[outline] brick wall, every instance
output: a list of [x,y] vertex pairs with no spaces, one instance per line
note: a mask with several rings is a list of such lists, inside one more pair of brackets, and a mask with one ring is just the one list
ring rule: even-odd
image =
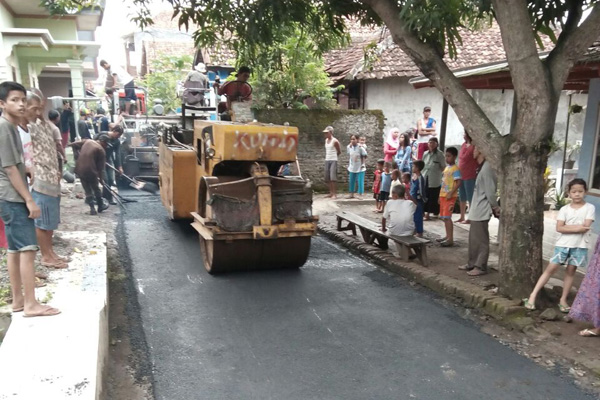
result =
[[338,187],[343,191],[347,191],[348,174],[347,170],[348,162],[348,157],[345,150],[349,142],[350,135],[355,134],[365,136],[368,150],[367,170],[365,184],[365,192],[369,194],[371,190],[375,163],[378,158],[382,158],[384,116],[380,110],[261,110],[256,113],[258,121],[266,123],[282,124],[286,122],[299,128],[299,145],[298,156],[302,173],[306,177],[312,181],[315,191],[323,191],[327,189],[324,180],[324,164],[325,154],[323,129],[329,125],[334,126],[334,135],[340,142],[342,153],[338,162]]

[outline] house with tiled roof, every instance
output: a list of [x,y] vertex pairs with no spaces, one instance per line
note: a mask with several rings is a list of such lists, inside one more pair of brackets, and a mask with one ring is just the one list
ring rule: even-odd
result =
[[[373,27],[366,32],[363,26],[358,34],[351,30],[352,42],[347,48],[331,51],[325,56],[326,68],[334,85],[343,84],[346,88],[338,97],[341,108],[381,109],[384,113],[386,130],[396,127],[402,130],[414,127],[425,106],[430,106],[437,121],[438,132],[444,124],[446,129],[445,145],[461,145],[464,130],[454,112],[449,108],[445,120],[441,117],[445,102],[438,90],[432,87],[416,88],[408,82],[422,74],[411,59],[394,42],[385,27]],[[461,31],[462,43],[457,45],[456,58],[452,59],[446,57],[447,64],[453,71],[493,65],[506,59],[498,25],[494,25],[475,32]],[[512,89],[499,90],[491,86],[485,89],[471,89],[471,94],[501,132],[508,132],[512,112],[513,94]],[[569,97],[566,93],[562,97],[557,119],[556,131],[558,140],[565,136]],[[584,114],[569,117],[569,134],[572,140],[580,140],[582,135]],[[587,94],[571,93],[571,102],[584,105],[587,100]],[[548,39],[544,39],[545,51],[549,50],[553,44]]]
[[0,51],[4,54],[0,58],[0,81],[14,80],[28,87],[40,88],[47,96],[83,96],[85,92],[84,80],[98,77],[96,62],[100,45],[96,40],[96,30],[102,23],[105,4],[105,0],[97,0],[95,7],[63,15],[51,15],[49,10],[41,5],[39,1],[7,0],[0,0]]
[[192,55],[194,59],[189,69],[200,62],[204,62],[209,70],[214,71],[220,70],[233,71],[234,67],[235,55],[227,46],[216,46],[200,49],[196,47],[193,37],[193,33],[198,27],[192,23],[187,31],[179,27],[176,19],[172,19],[172,11],[163,11],[153,17],[153,25],[140,32],[138,31],[127,34],[123,38],[126,50],[127,69],[132,75],[141,76],[152,71],[153,61],[163,56],[173,56]]

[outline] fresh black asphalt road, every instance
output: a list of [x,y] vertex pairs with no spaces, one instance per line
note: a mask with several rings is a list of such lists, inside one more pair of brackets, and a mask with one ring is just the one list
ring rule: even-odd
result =
[[480,399],[525,400],[548,399],[567,400],[592,399],[567,379],[546,370],[482,333],[475,324],[462,318],[427,292],[410,286],[407,282],[388,274],[321,237],[314,238],[308,263],[300,270],[245,273],[210,276],[202,266],[197,234],[188,224],[170,222],[159,201],[143,197],[140,202],[128,204],[121,231],[126,242],[153,374],[155,396],[161,400],[207,400],[412,399]]

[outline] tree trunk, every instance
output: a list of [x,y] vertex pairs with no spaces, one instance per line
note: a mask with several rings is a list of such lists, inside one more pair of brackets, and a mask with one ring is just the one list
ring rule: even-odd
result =
[[500,177],[501,197],[501,206],[502,210],[499,236],[500,246],[499,268],[501,277],[500,284],[500,292],[514,299],[520,299],[528,296],[541,273],[542,263],[543,213],[544,194],[543,173],[546,167],[547,159],[547,149],[543,146],[528,147],[515,141],[503,159]]

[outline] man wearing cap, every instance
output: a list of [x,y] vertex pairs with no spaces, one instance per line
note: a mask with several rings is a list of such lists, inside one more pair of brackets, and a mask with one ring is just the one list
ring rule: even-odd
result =
[[334,130],[332,126],[327,126],[323,131],[325,138],[325,181],[328,185],[329,189],[329,195],[326,197],[337,198],[336,192],[337,176],[337,165],[338,157],[341,153],[341,150],[339,142],[333,135]]
[[434,118],[430,117],[431,113],[431,107],[425,106],[423,112],[423,118],[417,121],[417,147],[417,159],[422,160],[424,154],[428,149],[428,145],[429,139],[436,136],[436,121]]
[[194,70],[190,71],[186,77],[184,83],[184,88],[183,99],[186,104],[193,105],[198,105],[205,106],[205,89],[209,89],[209,78],[205,75],[207,71],[204,63],[198,63],[194,68]]
[[[108,205],[103,201],[99,185],[104,184],[103,172],[105,168],[106,154],[105,150],[110,139],[107,134],[101,134],[97,140],[86,140],[72,144],[73,147],[80,147],[79,155],[76,162],[75,171],[81,181],[82,186],[85,192],[85,201],[90,207],[90,215],[94,215],[107,209]],[[98,207],[97,213],[94,205],[94,198]]]

